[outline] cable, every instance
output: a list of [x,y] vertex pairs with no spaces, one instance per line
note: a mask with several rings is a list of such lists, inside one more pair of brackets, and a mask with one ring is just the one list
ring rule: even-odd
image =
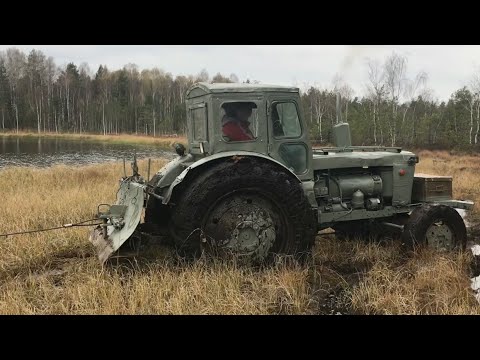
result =
[[339,191],[339,194],[340,198],[342,204],[343,201],[342,190],[339,184],[336,179],[332,178],[334,177],[330,175],[328,175],[331,180],[336,184]]
[[0,237],[6,237],[16,235],[33,233],[42,232],[60,229],[73,227],[82,226],[94,226],[99,225],[102,223],[90,224],[84,224],[87,222],[97,220],[99,219],[90,219],[88,220],[82,221],[77,223],[69,224],[65,224],[60,226],[44,229],[34,230],[30,230],[12,233],[2,234],[0,234]]
[[353,212],[353,208],[351,209],[347,212],[345,213],[341,213],[343,214],[337,217],[333,219],[335,220],[335,221],[343,217],[348,215]]

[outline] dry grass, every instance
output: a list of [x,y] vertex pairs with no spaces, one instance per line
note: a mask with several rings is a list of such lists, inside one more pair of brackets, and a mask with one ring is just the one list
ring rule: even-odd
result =
[[[403,261],[397,262],[386,261],[379,256],[356,287],[349,290],[350,299],[353,308],[357,313],[374,314],[480,314],[480,306],[474,298],[470,286],[472,256],[468,253],[439,255],[428,251],[424,251],[412,257],[406,257]],[[474,200],[476,204],[468,219],[477,227],[479,222],[480,184],[479,172],[480,168],[480,157],[473,155],[457,155],[444,151],[419,151],[420,161],[415,171],[437,175],[452,175],[453,179],[454,198]],[[398,252],[391,248],[390,256]],[[479,239],[469,239],[478,242]]]
[[[312,265],[301,267],[282,263],[266,269],[255,269],[238,266],[234,263],[200,261],[188,264],[178,262],[169,248],[161,248],[157,257],[117,266],[101,268],[88,241],[88,228],[75,228],[0,239],[0,313],[5,314],[305,314],[326,313],[407,314],[480,314],[480,307],[469,290],[470,258],[468,254],[433,254],[425,252],[412,257],[404,255],[398,243],[390,241],[382,243],[338,242],[331,233],[318,236]],[[122,165],[114,163],[76,168],[60,166],[48,169],[11,168],[0,171],[0,233],[42,228],[92,218],[99,202],[113,202],[118,180],[123,172]],[[419,171],[442,174],[454,174],[455,195],[480,201],[480,183],[474,172],[480,168],[477,157],[448,157],[441,153],[421,153]],[[152,164],[154,169],[162,166],[163,160],[158,159]],[[146,161],[140,161],[140,172],[146,172]],[[433,155],[447,163],[433,162]]]
[[89,134],[85,133],[81,134],[73,133],[50,133],[48,132],[39,134],[33,132],[21,131],[18,133],[11,131],[6,132],[0,132],[0,137],[31,137],[56,138],[61,139],[83,141],[106,142],[114,144],[139,144],[152,145],[165,148],[170,147],[177,142],[183,143],[185,146],[187,143],[187,139],[183,136],[157,136],[133,135],[131,134],[107,135]]
[[473,296],[470,287],[469,273],[472,256],[466,253],[440,255],[425,251],[394,266],[389,262],[381,261],[376,261],[361,282],[351,292],[351,299],[353,307],[357,312],[367,314],[480,314],[480,306]]
[[[126,266],[101,269],[88,240],[88,228],[75,228],[0,239],[0,313],[7,314],[63,313],[126,314],[150,314],[223,313],[227,314],[304,313],[311,311],[312,298],[308,279],[309,269],[282,265],[270,269],[255,270],[219,262],[207,265],[200,262],[192,264],[175,264],[173,254],[167,249],[155,260]],[[26,229],[38,229],[93,218],[98,202],[113,202],[118,179],[122,173],[122,164],[109,164],[74,168],[59,166],[48,169],[8,169],[0,172],[0,195],[3,201],[0,211],[0,233],[20,231]],[[153,168],[159,168],[164,160],[157,160],[152,163]],[[139,163],[141,173],[146,171],[146,160]]]

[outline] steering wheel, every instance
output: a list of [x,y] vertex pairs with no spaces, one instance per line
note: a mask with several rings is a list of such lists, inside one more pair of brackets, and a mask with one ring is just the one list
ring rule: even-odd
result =
[[279,119],[273,121],[273,130],[274,136],[284,136],[284,130],[282,124]]

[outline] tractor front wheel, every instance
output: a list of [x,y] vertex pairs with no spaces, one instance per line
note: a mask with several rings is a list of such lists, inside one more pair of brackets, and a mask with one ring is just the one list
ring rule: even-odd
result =
[[466,227],[462,218],[456,210],[450,207],[443,205],[424,205],[413,210],[405,226],[403,234],[403,240],[406,245],[411,248],[418,246],[426,246],[438,251],[446,251],[458,248],[465,249],[467,240]]

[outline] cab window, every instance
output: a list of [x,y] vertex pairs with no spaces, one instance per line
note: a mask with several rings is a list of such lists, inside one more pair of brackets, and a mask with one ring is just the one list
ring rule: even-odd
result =
[[258,118],[257,105],[253,102],[230,102],[222,104],[222,111],[221,122],[223,139],[228,142],[248,141],[252,141],[256,139],[258,130]]
[[207,108],[203,103],[202,106],[190,109],[190,113],[193,133],[193,137],[194,141],[199,141],[199,142],[207,140]]
[[302,131],[296,105],[292,102],[276,102],[272,104],[271,114],[271,118],[273,129],[273,134],[275,138],[296,138],[301,136]]

